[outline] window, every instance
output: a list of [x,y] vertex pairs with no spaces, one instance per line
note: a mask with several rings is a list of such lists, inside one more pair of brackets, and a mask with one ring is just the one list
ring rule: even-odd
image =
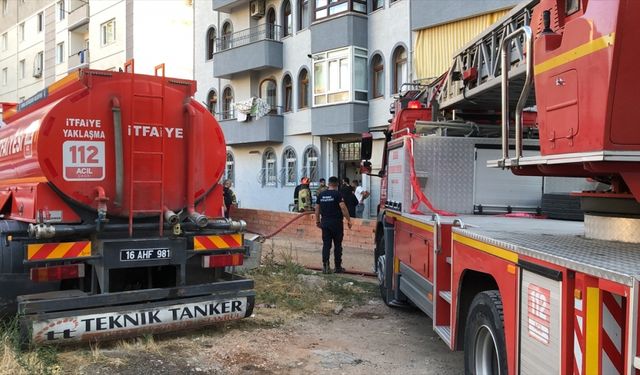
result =
[[293,18],[292,13],[291,4],[290,0],[285,0],[282,7],[283,10],[282,13],[283,37],[285,37],[293,34]]
[[208,29],[206,39],[207,44],[206,45],[206,54],[207,52],[206,59],[210,61],[213,57],[214,51],[214,46],[216,35],[216,33],[215,28],[212,27]]
[[209,112],[214,115],[216,114],[217,104],[217,94],[215,90],[210,90],[207,96],[207,107]]
[[309,86],[309,82],[308,73],[307,69],[302,69],[299,75],[299,109],[306,108],[309,106],[309,92],[310,94]]
[[383,58],[378,54],[373,56],[371,65],[372,67],[372,97],[376,98],[384,96],[384,71]]
[[233,28],[232,24],[228,21],[223,24],[222,31],[222,36],[221,45],[219,46],[221,50],[227,49],[232,47],[231,43],[232,41],[231,40],[233,32]]
[[277,86],[275,81],[271,79],[268,79],[261,82],[260,87],[260,98],[265,99],[271,109],[271,113],[275,113],[277,110]]
[[291,112],[293,107],[292,100],[292,81],[291,76],[287,74],[284,78],[283,81],[283,98],[284,112]]
[[367,79],[367,65],[366,50],[355,47],[336,50],[318,54],[313,56],[314,63],[313,72],[313,106],[352,101],[367,101],[368,96]]
[[570,15],[576,12],[580,9],[580,1],[578,0],[567,0],[565,4],[565,11],[566,15]]
[[367,0],[315,0],[315,19],[318,20],[330,16],[350,11],[362,13],[366,14],[367,10]]
[[302,30],[308,27],[309,23],[309,1],[311,0],[299,0],[298,5],[298,9],[299,9],[298,13],[299,17],[298,24],[298,30]]
[[384,0],[372,0],[372,12],[382,8],[384,7]]
[[262,176],[262,182],[263,186],[277,186],[277,164],[275,152],[272,148],[267,148],[263,154],[262,167],[263,171]]
[[223,94],[222,119],[226,120],[235,118],[234,113],[234,104],[233,106],[234,101],[233,92],[230,86],[224,89]]
[[2,85],[5,86],[7,85],[8,81],[8,68],[3,68],[2,73]]
[[19,41],[24,41],[25,39],[25,26],[24,22],[22,23],[20,23],[18,27],[18,35]]
[[233,154],[231,152],[227,151],[226,156],[226,163],[225,167],[224,180],[231,180],[232,184],[235,184],[234,158]]
[[37,78],[41,77],[42,75],[44,58],[43,51],[41,51],[36,54],[34,61],[33,70],[33,76]]
[[56,64],[59,64],[64,62],[65,60],[65,53],[64,42],[60,42],[62,43],[58,43],[56,49]]
[[63,0],[60,1],[59,0],[57,4],[58,8],[58,18],[60,21],[65,19],[66,16],[65,1]]
[[25,60],[23,59],[19,61],[19,67],[18,65],[19,70],[18,72],[20,80],[25,78]]
[[103,46],[111,44],[115,42],[116,38],[116,25],[115,18],[111,20],[106,22],[101,25],[101,45]]
[[2,0],[2,14],[5,15],[8,13],[8,0]]
[[318,153],[315,147],[309,146],[305,151],[303,161],[302,175],[309,177],[312,183],[317,182],[319,178],[318,163]]
[[292,147],[287,147],[283,152],[283,158],[282,162],[283,164],[283,180],[285,186],[296,186],[297,182],[297,157],[295,151]]
[[2,51],[6,51],[8,48],[8,35],[9,34],[6,33],[2,34],[1,47]]
[[402,85],[408,81],[407,53],[405,48],[399,45],[396,49],[393,55],[393,93],[399,93]]
[[43,12],[41,12],[37,14],[37,32],[42,32],[44,27],[44,16]]

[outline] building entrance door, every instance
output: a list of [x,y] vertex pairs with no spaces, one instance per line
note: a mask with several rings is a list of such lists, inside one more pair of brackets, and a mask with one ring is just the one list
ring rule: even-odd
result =
[[355,179],[361,181],[361,176],[359,171],[360,161],[360,152],[361,142],[351,142],[347,143],[338,143],[338,176],[340,180],[346,177],[351,181]]

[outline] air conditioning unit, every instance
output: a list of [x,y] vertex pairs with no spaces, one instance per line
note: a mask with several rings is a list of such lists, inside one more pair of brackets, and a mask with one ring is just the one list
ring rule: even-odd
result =
[[33,67],[33,77],[38,78],[42,77],[43,65],[43,53],[39,52],[36,56],[34,60]]
[[257,19],[262,18],[265,14],[265,5],[266,1],[264,0],[254,0],[250,2],[250,14],[252,18]]
[[40,78],[42,75],[42,68],[40,67],[34,67],[33,73],[33,77],[38,78]]

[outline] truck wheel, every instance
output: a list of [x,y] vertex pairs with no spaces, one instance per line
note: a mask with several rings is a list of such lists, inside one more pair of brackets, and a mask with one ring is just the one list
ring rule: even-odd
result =
[[375,254],[376,260],[375,267],[379,285],[380,294],[382,299],[387,306],[390,306],[387,295],[388,293],[388,284],[386,272],[386,264],[385,245],[384,234],[376,241],[376,245]]
[[496,289],[479,293],[472,301],[467,318],[464,339],[465,373],[471,375],[507,375],[507,362],[504,333],[503,314],[503,307],[500,295]]

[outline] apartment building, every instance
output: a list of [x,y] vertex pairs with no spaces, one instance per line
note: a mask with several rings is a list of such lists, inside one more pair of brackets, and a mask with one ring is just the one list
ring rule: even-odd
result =
[[[313,185],[322,177],[337,176],[360,180],[372,194],[364,214],[374,215],[379,194],[379,178],[359,175],[360,133],[383,129],[388,125],[390,105],[403,84],[436,76],[446,69],[452,53],[515,4],[514,0],[196,0],[194,4],[194,75],[199,85],[197,96],[219,120],[228,144],[226,177],[232,180],[241,206],[275,210],[288,210],[293,200],[293,190],[302,176],[310,177]],[[260,98],[269,105],[269,112],[263,117],[239,114],[235,103],[245,104],[250,98]],[[374,171],[381,166],[382,141],[374,142]]]
[[181,0],[148,1],[144,0],[0,0],[0,102],[19,102],[36,94],[52,83],[78,68],[87,67],[98,69],[113,70],[121,68],[127,60],[134,58],[136,72],[152,74],[155,65],[166,63],[166,74],[183,78],[193,78],[192,52],[193,48],[193,13],[191,1]]

